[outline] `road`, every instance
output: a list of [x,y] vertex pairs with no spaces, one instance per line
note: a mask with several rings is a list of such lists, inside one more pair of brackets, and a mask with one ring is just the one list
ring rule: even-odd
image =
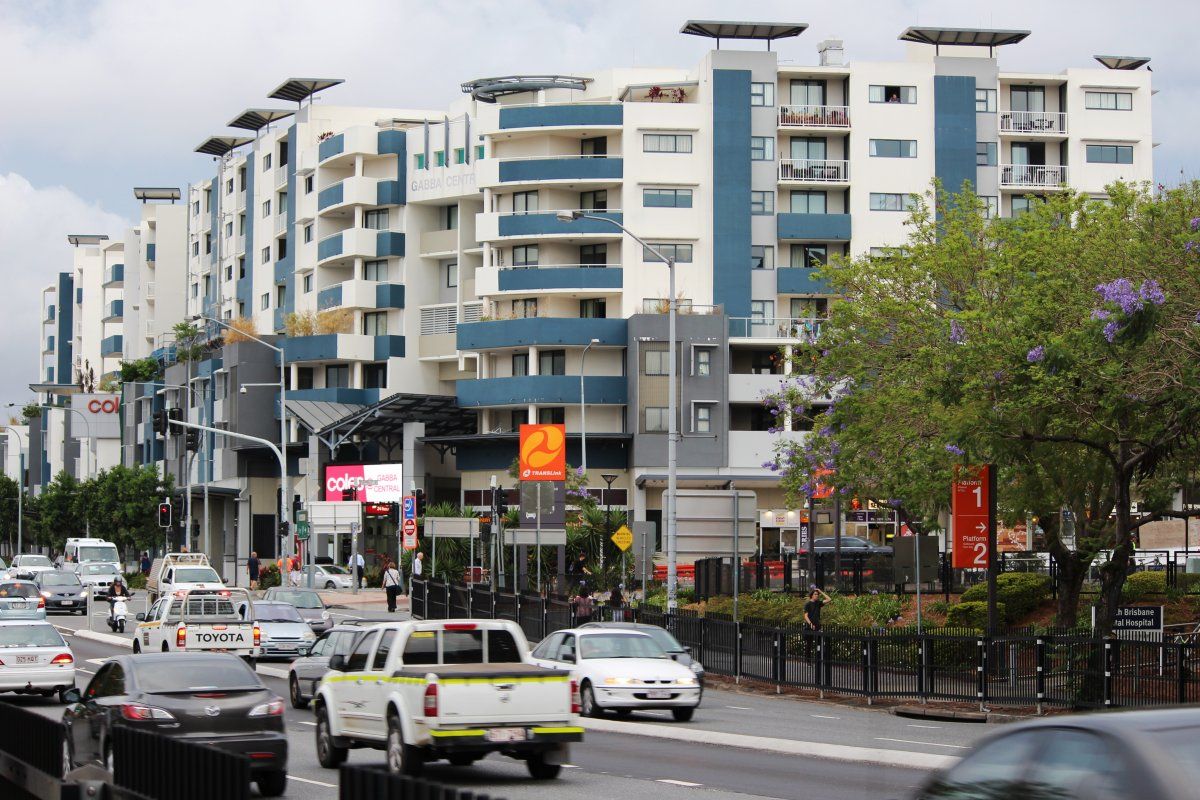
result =
[[[804,799],[823,800],[878,800],[907,797],[926,775],[923,770],[881,765],[870,760],[846,761],[812,757],[810,753],[824,745],[844,745],[881,751],[895,764],[908,764],[906,753],[960,756],[985,730],[983,725],[922,724],[875,711],[793,699],[711,689],[692,723],[674,723],[665,715],[641,713],[628,722],[607,719],[599,723],[603,731],[589,730],[584,744],[573,747],[570,766],[559,781],[544,783],[530,780],[522,763],[494,755],[468,769],[430,764],[426,773],[433,779],[508,800],[615,797],[625,800],[671,800],[685,798],[709,800]],[[337,772],[323,769],[315,761],[312,713],[289,708],[286,716],[290,747],[288,798],[330,800],[336,797]],[[79,664],[79,683],[83,686],[107,656],[130,652],[120,645],[67,636]],[[268,687],[286,697],[286,683],[280,676],[287,664],[260,664],[260,674]],[[41,699],[19,698],[14,701],[53,718],[61,714],[61,706]],[[352,751],[351,764],[383,764],[380,751]],[[53,618],[65,633],[84,624],[83,618]],[[702,744],[662,736],[706,738],[716,743]],[[730,746],[725,740],[734,736],[739,746]]]

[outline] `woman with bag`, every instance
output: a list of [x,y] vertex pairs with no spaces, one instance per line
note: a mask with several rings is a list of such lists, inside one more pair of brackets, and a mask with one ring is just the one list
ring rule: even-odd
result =
[[382,579],[382,584],[386,594],[389,614],[396,612],[397,598],[401,591],[401,578],[395,562],[390,561],[386,564]]

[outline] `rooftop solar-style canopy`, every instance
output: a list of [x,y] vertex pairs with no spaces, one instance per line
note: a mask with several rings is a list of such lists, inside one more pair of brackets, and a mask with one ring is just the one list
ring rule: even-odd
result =
[[472,411],[460,408],[454,397],[432,395],[396,394],[367,406],[359,406],[338,420],[326,423],[322,428],[314,431],[330,449],[352,442],[352,437],[357,435],[363,441],[377,441],[389,450],[402,443],[404,423],[424,422],[426,435],[439,436],[468,433],[477,430],[476,414]]
[[249,108],[227,123],[228,127],[243,129],[257,132],[274,121],[291,116],[295,113],[289,110],[275,109]]
[[569,89],[582,91],[593,79],[589,78],[558,75],[531,75],[527,76],[507,76],[478,79],[461,84],[462,91],[483,102],[494,103],[498,96],[549,89]]
[[87,245],[97,245],[104,241],[108,240],[110,236],[103,234],[68,234],[67,239],[72,246]]
[[742,39],[767,41],[769,50],[771,40],[796,37],[803,33],[809,26],[805,23],[790,23],[739,21],[687,20],[681,28],[679,33],[716,39],[719,50],[721,39]]
[[254,141],[253,137],[235,136],[213,136],[195,148],[195,152],[220,157],[225,155],[236,148]]
[[273,90],[269,98],[290,101],[299,103],[321,91],[343,83],[345,79],[325,78],[293,78],[286,80]]
[[135,198],[144,202],[151,200],[170,200],[173,202],[180,199],[181,195],[180,189],[175,187],[135,187],[133,191]]
[[1094,59],[1109,69],[1120,70],[1135,70],[1149,63],[1151,59],[1147,57],[1119,56],[1103,55],[1094,55]]
[[932,45],[975,46],[994,48],[1000,46],[1019,43],[1032,33],[1027,30],[937,28],[929,27],[909,27],[899,36],[898,40]]

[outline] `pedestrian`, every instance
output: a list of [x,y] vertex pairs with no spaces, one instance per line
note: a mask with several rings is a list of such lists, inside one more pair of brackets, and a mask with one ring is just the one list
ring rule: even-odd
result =
[[260,577],[260,562],[256,551],[252,551],[247,563],[249,579],[249,586],[252,591],[257,590]]
[[382,579],[382,585],[386,593],[389,614],[396,612],[397,597],[400,593],[401,587],[401,577],[395,563],[388,561],[385,566]]
[[622,622],[624,614],[624,598],[619,584],[611,590],[608,602],[611,612],[611,620],[614,622]]
[[582,586],[573,601],[573,608],[575,619],[575,626],[578,627],[591,621],[593,612],[593,603],[592,598]]
[[805,658],[811,660],[814,646],[821,627],[821,611],[823,606],[830,601],[829,596],[819,588],[814,587],[809,594],[809,600],[805,603],[803,617],[804,625],[803,636],[805,643]]
[[423,552],[417,552],[414,557],[412,564],[412,577],[414,580],[422,578],[423,574]]
[[567,568],[568,578],[571,585],[575,587],[582,587],[586,580],[586,577],[591,574],[587,566],[587,561],[586,554],[582,552],[578,554],[577,559],[568,564]]
[[147,551],[143,551],[141,555],[140,564],[140,570],[143,576],[149,576],[152,564]]
[[356,577],[356,585],[360,588],[362,587],[363,575],[365,564],[365,560],[362,553],[358,553],[351,558],[347,565],[349,569]]

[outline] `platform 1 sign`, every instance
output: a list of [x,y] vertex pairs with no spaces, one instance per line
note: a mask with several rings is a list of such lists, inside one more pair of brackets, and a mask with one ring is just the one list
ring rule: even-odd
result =
[[962,466],[958,468],[952,494],[953,538],[952,566],[956,569],[985,569],[989,566],[988,549],[988,535],[990,524],[990,464],[976,467]]

